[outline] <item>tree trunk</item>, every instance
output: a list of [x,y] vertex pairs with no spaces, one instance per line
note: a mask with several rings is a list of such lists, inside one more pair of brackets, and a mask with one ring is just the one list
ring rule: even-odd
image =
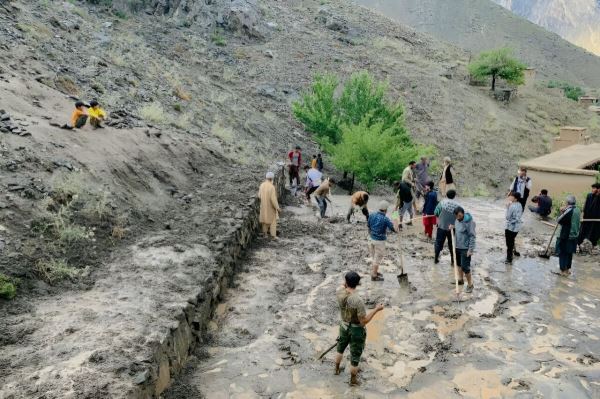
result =
[[354,184],[355,180],[355,175],[353,172],[352,177],[352,178],[350,186],[349,195],[352,195],[353,191]]
[[348,172],[346,171],[344,171],[343,174],[343,180],[347,179]]
[[494,75],[496,74],[492,75],[492,91],[496,90],[495,89],[496,81],[496,75]]

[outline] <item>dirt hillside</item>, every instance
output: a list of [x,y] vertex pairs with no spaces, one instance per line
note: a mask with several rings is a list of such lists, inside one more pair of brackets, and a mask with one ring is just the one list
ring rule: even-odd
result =
[[[535,67],[545,79],[555,79],[565,81],[592,89],[600,89],[600,58],[553,33],[505,9],[489,0],[457,0],[452,2],[444,0],[357,0],[357,3],[370,7],[399,22],[414,27],[417,31],[426,33],[470,51],[474,56],[484,50],[505,46],[513,48],[530,66]],[[577,12],[578,4],[570,4],[575,2],[570,1],[558,6],[558,10],[551,10],[547,5],[539,7],[549,13],[553,12],[564,13]],[[579,19],[580,27],[587,35],[593,35],[592,30],[585,30],[585,21]],[[586,8],[581,14],[587,14],[592,19],[593,10]],[[548,17],[554,23],[560,23],[555,19]]]

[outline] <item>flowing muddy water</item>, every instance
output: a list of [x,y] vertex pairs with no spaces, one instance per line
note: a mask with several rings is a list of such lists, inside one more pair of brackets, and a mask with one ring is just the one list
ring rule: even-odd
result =
[[[212,338],[195,354],[195,358],[164,398],[397,398],[600,398],[600,273],[597,257],[576,257],[573,277],[566,279],[550,273],[558,268],[556,257],[548,261],[534,256],[552,232],[528,214],[517,244],[522,256],[511,265],[504,265],[503,204],[474,199],[460,200],[477,222],[478,247],[473,266],[475,289],[472,295],[462,293],[462,302],[455,301],[453,272],[448,253],[443,254],[440,264],[434,266],[432,245],[423,238],[420,222],[389,239],[387,260],[382,267],[385,281],[376,283],[365,278],[359,290],[369,308],[382,301],[387,307],[368,325],[367,344],[363,357],[360,387],[348,387],[349,375],[347,369],[339,376],[333,376],[333,350],[322,362],[313,359],[336,340],[339,316],[334,294],[346,270],[355,269],[368,278],[365,221],[359,212],[351,225],[341,221],[350,197],[334,196],[334,218],[327,221],[317,219],[316,209],[299,204],[286,206],[280,222],[281,239],[275,242],[261,240],[255,244],[232,287],[225,295],[212,324]],[[402,252],[410,286],[400,286],[396,278]]]

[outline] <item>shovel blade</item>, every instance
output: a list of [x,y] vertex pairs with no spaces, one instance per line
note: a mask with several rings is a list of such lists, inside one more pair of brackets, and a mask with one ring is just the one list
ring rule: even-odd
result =
[[403,273],[398,275],[397,276],[398,281],[401,286],[408,286],[409,282],[407,273]]

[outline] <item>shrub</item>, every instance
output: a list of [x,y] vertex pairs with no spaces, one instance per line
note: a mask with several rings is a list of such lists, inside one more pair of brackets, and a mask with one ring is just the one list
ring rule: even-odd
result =
[[166,117],[162,106],[159,102],[155,102],[150,104],[143,106],[139,111],[142,118],[150,122],[155,123],[165,123]]
[[580,87],[572,85],[566,82],[556,81],[549,81],[547,85],[548,88],[558,88],[562,89],[565,96],[566,97],[572,100],[576,101],[580,100],[578,99],[585,94],[585,91]]
[[495,91],[496,79],[500,78],[504,79],[508,82],[516,85],[520,85],[524,83],[524,72],[527,66],[512,56],[512,50],[508,48],[502,48],[500,49],[487,51],[480,54],[476,60],[469,64],[468,69],[473,78],[478,79],[484,78],[490,76],[492,77],[492,85],[491,89]]
[[65,260],[59,260],[51,259],[47,261],[39,261],[36,266],[36,271],[43,280],[50,284],[53,284],[59,281],[67,279],[71,279],[77,276],[78,270],[74,268],[69,266]]
[[211,41],[216,45],[222,47],[226,46],[227,44],[227,42],[224,36],[220,33],[216,31],[212,34],[211,39]]
[[383,121],[373,125],[367,117],[357,125],[345,125],[342,129],[342,141],[335,147],[332,157],[332,162],[337,168],[354,173],[358,179],[367,185],[370,190],[375,182],[391,182],[400,178],[402,172],[410,160],[416,160],[418,156],[432,153],[433,149],[410,145],[402,144],[400,139],[393,127],[385,129]]
[[7,299],[13,299],[16,295],[16,291],[17,291],[16,287],[15,280],[9,277],[2,273],[0,273],[0,298]]

